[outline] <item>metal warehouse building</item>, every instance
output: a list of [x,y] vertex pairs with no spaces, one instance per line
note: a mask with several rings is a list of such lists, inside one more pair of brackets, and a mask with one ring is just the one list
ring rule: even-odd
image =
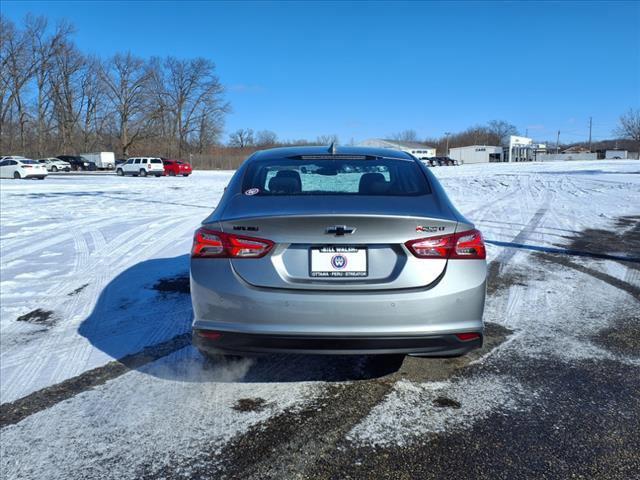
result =
[[428,146],[424,144],[416,142],[399,141],[382,139],[368,139],[359,143],[359,146],[365,146],[383,148],[388,148],[408,152],[420,159],[424,159],[436,156],[436,148]]
[[449,156],[453,159],[465,164],[479,163],[498,162],[503,161],[503,148],[498,146],[491,146],[474,145],[462,147],[452,148],[449,151]]

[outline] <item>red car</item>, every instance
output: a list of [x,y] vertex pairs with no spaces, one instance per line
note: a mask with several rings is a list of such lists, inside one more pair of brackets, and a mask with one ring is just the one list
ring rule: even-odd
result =
[[190,164],[181,160],[167,159],[162,159],[164,166],[164,176],[175,176],[177,175],[188,176],[192,173],[192,168]]

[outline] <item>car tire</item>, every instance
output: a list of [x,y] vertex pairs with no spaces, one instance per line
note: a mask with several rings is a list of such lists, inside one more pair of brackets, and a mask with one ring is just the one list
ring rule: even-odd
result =
[[146,177],[147,175],[147,171],[144,169],[140,169],[139,175],[143,177]]
[[169,176],[176,176],[176,173],[173,171],[169,171]]
[[13,178],[16,179],[20,179],[22,178],[19,172],[15,171],[13,174]]
[[162,176],[162,174],[155,174],[155,177],[158,178]]
[[188,177],[190,175],[188,174],[183,174],[184,177]]
[[57,166],[53,165],[55,166],[52,166],[51,171],[53,172],[57,172],[58,170]]
[[117,168],[116,174],[119,176],[124,176],[124,174],[123,170],[119,168],[118,170]]
[[39,180],[43,180],[47,177],[43,176],[41,176],[36,178]]

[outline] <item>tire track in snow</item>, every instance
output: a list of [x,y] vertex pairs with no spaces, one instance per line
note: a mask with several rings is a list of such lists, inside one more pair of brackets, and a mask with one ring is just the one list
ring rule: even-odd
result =
[[189,345],[191,341],[191,333],[179,335],[163,343],[148,347],[137,353],[125,356],[121,359],[110,362],[105,365],[85,372],[80,375],[51,386],[41,389],[13,402],[4,403],[0,405],[0,428],[17,423],[25,418],[54,405],[120,376],[133,369],[137,369],[145,365],[177,351]]

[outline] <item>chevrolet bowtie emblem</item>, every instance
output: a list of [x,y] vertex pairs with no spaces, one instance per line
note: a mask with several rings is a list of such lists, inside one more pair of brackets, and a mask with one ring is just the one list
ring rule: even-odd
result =
[[340,225],[342,226],[333,226],[326,228],[325,233],[328,234],[333,234],[337,236],[342,236],[346,234],[353,234],[356,230],[356,228],[344,226],[345,225]]

